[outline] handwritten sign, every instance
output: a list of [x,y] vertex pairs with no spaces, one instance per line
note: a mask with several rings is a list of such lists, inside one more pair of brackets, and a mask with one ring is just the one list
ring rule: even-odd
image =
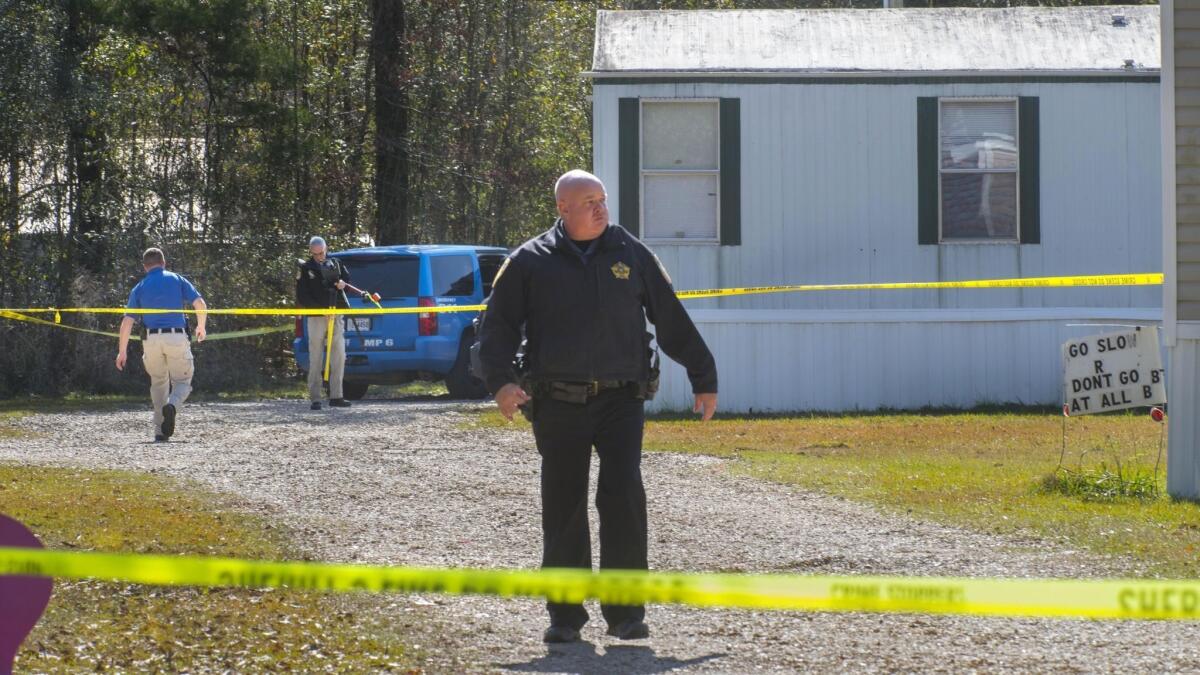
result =
[[1166,403],[1165,371],[1162,366],[1157,327],[1142,327],[1137,329],[1088,337],[1063,343],[1065,405],[1069,415],[1081,415]]

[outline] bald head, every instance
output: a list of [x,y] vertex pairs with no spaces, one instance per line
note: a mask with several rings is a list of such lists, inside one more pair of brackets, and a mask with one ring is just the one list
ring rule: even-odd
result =
[[563,220],[569,237],[578,241],[589,241],[600,236],[608,225],[607,195],[602,181],[591,173],[581,170],[571,170],[559,177],[555,185],[555,197],[558,211]]
[[556,182],[554,191],[556,202],[562,198],[564,191],[584,187],[598,188],[604,192],[604,186],[601,180],[595,175],[579,169],[569,171],[560,176]]

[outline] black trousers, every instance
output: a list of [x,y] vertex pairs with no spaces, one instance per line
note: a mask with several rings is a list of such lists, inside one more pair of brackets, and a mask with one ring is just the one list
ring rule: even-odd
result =
[[[587,509],[588,480],[592,448],[599,454],[599,472],[596,505],[599,513],[600,569],[647,569],[647,527],[646,500],[640,467],[644,421],[644,401],[625,389],[604,390],[584,404],[570,403],[538,397],[532,423],[537,448],[542,458],[541,489],[544,542],[542,567],[592,568],[592,561]],[[546,603],[552,624],[581,628],[590,618],[582,604]],[[611,626],[629,619],[643,620],[645,612],[642,605],[601,605],[602,614]]]

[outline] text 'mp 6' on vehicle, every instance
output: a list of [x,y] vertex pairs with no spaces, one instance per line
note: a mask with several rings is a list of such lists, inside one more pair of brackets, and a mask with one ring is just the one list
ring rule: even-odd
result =
[[[348,399],[362,399],[370,384],[400,384],[415,380],[444,380],[452,398],[478,399],[488,395],[483,383],[469,372],[469,348],[474,340],[472,320],[478,312],[424,312],[340,317],[345,321],[346,361],[343,393]],[[491,283],[509,251],[503,248],[459,245],[405,245],[354,249],[332,253],[349,269],[351,284],[364,291],[380,294],[382,307],[428,307],[481,304],[491,291]],[[305,371],[310,367],[304,322],[297,319],[293,347],[298,366]],[[347,297],[350,308],[374,308],[374,304],[348,292]]]

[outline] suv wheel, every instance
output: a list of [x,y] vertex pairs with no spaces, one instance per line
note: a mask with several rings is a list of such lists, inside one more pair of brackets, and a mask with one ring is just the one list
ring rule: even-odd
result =
[[461,337],[456,361],[447,375],[445,381],[450,397],[456,399],[469,399],[476,400],[485,398],[488,394],[485,384],[470,373],[470,347],[474,340],[474,334],[470,331],[466,331]]
[[355,382],[343,382],[343,393],[345,398],[349,400],[361,400],[365,395],[369,386],[367,383]]

